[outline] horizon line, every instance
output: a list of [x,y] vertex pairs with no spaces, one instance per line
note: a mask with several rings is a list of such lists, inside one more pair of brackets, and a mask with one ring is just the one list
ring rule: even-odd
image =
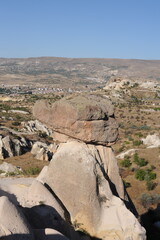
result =
[[29,57],[1,57],[0,55],[0,59],[28,59],[43,58],[61,58],[65,59],[63,58],[68,59],[93,59],[106,60],[104,59],[108,60],[106,59],[119,60],[136,60],[151,61],[160,61],[160,59],[151,59],[135,58],[116,58],[112,57],[114,58],[108,57],[109,58],[105,57],[107,58],[101,57],[65,57],[49,56],[41,56],[31,57],[33,56]]

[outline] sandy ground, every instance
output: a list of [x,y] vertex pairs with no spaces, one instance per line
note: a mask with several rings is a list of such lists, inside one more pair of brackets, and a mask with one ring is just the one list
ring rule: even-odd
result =
[[16,205],[19,204],[26,207],[28,206],[27,201],[27,196],[28,188],[32,183],[35,178],[16,178],[11,177],[7,178],[0,178],[0,196],[8,196],[10,200],[16,204]]

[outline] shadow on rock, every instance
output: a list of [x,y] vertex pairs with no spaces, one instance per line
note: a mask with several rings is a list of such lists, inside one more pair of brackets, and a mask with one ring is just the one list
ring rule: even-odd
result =
[[1,189],[0,190],[0,197],[3,196],[9,197],[8,198],[11,202],[17,206],[19,205],[19,201],[18,203],[17,199],[15,195],[5,191]]
[[22,210],[28,221],[33,229],[42,229],[49,228],[54,229],[58,231],[69,238],[70,239],[80,240],[80,234],[76,232],[72,226],[62,218],[59,214],[53,207],[46,205],[42,204],[42,205],[35,206],[31,208],[22,208]]
[[153,210],[154,209],[149,209],[148,212],[147,212],[142,215],[141,215],[140,219],[142,226],[146,229],[147,239],[148,240],[159,240],[160,238],[160,225],[158,229],[158,226],[157,228],[155,223],[159,221],[160,221],[160,217],[157,216],[157,209]]

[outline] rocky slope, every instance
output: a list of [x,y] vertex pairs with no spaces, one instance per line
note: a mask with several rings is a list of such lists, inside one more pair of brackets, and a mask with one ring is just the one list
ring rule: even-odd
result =
[[30,83],[34,87],[36,85],[32,83],[41,84],[44,88],[44,85],[51,84],[55,87],[59,87],[68,88],[77,88],[77,86],[82,89],[89,85],[92,88],[105,84],[111,76],[121,76],[128,77],[133,79],[137,78],[144,79],[155,79],[159,80],[160,72],[160,61],[149,60],[145,60],[113,59],[80,59],[43,57],[41,58],[15,59],[10,59],[0,58],[0,82],[3,84],[24,84],[29,86]]

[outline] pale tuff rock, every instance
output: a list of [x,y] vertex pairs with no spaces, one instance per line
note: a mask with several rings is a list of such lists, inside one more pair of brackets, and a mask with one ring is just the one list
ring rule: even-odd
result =
[[52,159],[53,155],[56,151],[58,146],[54,143],[55,144],[48,144],[37,141],[37,142],[34,143],[32,147],[31,152],[36,159],[41,160],[50,161]]
[[[121,178],[119,174],[119,170],[115,156],[113,152],[112,148],[106,147],[100,146],[102,145],[97,145],[96,147],[98,151],[103,162],[104,169],[111,182],[115,187],[115,191],[119,194],[118,195],[121,199],[128,200],[128,199],[125,193],[124,192],[124,186]],[[112,190],[113,192],[113,189]]]
[[36,179],[38,181],[42,183],[43,184],[44,184],[44,180],[48,170],[48,166],[44,166],[40,173]]
[[31,149],[31,145],[32,143],[28,140],[23,137],[18,136],[12,137],[12,138],[8,135],[4,137],[1,134],[0,139],[0,159],[4,159],[8,157],[18,156],[25,153]]
[[7,239],[14,240],[30,240],[34,239],[32,231],[27,222],[27,221],[21,211],[14,206],[8,199],[8,198],[3,196],[1,197],[0,198],[0,217],[1,215],[0,222],[0,233],[2,234],[0,237],[0,238],[5,239],[5,236],[9,238]]
[[26,115],[30,113],[29,112],[20,110],[9,110],[8,113],[18,113]]
[[7,136],[3,138],[1,136],[1,141],[2,143],[0,145],[2,146],[1,151],[1,156],[3,157],[2,159],[6,158],[4,157],[6,156],[11,157],[15,154],[13,154],[14,149],[13,151],[13,145],[11,140],[9,136]]
[[51,136],[53,132],[52,131],[51,129],[50,129],[39,121],[37,120],[33,120],[26,122],[22,122],[23,129],[21,130],[24,131],[28,131],[29,133],[42,132],[47,134],[45,135]]
[[3,172],[7,173],[11,172],[18,173],[19,171],[23,171],[18,167],[14,166],[11,164],[6,162],[2,162],[4,163],[0,164],[0,170]]
[[70,137],[78,139],[89,143],[89,142],[102,144],[106,144],[111,143],[116,141],[118,136],[118,126],[115,120],[113,107],[108,99],[102,96],[94,95],[79,95],[62,99],[53,103],[51,107],[46,101],[41,100],[36,103],[33,109],[33,113],[35,117],[44,123],[55,131],[66,135]]
[[148,145],[148,148],[155,148],[160,146],[160,137],[156,134],[152,135],[149,135],[145,138],[140,139],[143,141],[143,144]]
[[119,176],[117,165],[111,149],[107,147],[102,147],[87,146],[86,144],[75,141],[70,141],[70,142],[62,144],[58,149],[53,158],[48,168],[45,181],[63,203],[70,214],[72,223],[76,225],[77,231],[79,228],[88,232],[92,236],[106,240],[117,239],[122,240],[126,239],[139,240],[145,239],[145,232],[134,216],[126,207],[121,199],[127,199],[124,192],[122,182]]
[[42,204],[48,205],[54,208],[63,219],[65,219],[64,214],[64,210],[57,201],[48,189],[40,182],[36,180],[35,180],[30,187],[28,193],[27,201],[30,206],[34,206]]
[[106,90],[117,90],[115,91],[125,90],[127,85],[129,87],[133,86],[134,82],[128,79],[124,79],[119,77],[120,78],[112,78],[108,81],[106,85],[103,89]]
[[120,159],[124,159],[124,157],[130,155],[131,156],[136,153],[137,149],[130,149],[117,155],[116,158]]

